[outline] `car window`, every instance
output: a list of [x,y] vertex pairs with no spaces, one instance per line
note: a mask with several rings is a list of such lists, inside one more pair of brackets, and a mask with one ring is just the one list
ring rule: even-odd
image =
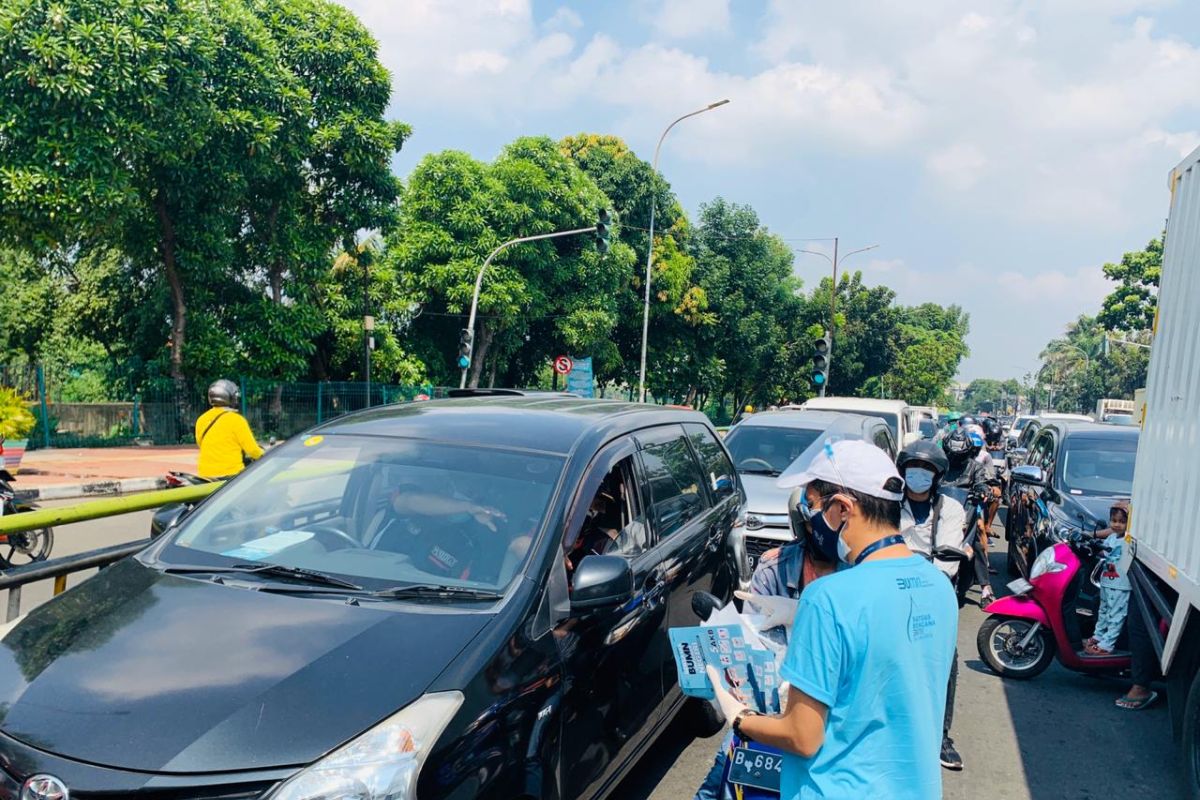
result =
[[894,438],[899,438],[899,423],[900,419],[898,414],[889,412],[848,409],[839,408],[834,410],[839,413],[850,414],[869,417],[877,417],[883,420],[888,426]]
[[873,443],[882,450],[894,459],[896,454],[895,447],[887,429],[882,427],[876,429],[873,438]]
[[655,439],[644,444],[641,456],[649,492],[652,514],[660,539],[668,537],[705,511],[707,504],[702,485],[703,477],[682,429],[672,426],[668,434],[656,432],[650,435]]
[[[1032,449],[1031,444],[1036,436],[1038,431],[1041,427],[1041,424],[1031,419],[1022,432],[1018,445],[1020,447]],[[1033,463],[1032,460],[1026,463]]]
[[750,474],[779,475],[823,433],[820,429],[757,425],[745,422],[731,430],[724,440],[733,458],[733,462],[739,472]]
[[734,477],[734,468],[724,450],[711,431],[703,425],[695,424],[686,424],[685,429],[704,469],[706,483],[716,503],[736,494],[736,481]]
[[634,478],[633,457],[629,456],[619,462],[607,473],[590,499],[587,512],[579,529],[572,538],[564,543],[567,570],[570,575],[586,555],[619,555],[632,558],[648,549],[649,543],[648,529]]
[[560,457],[488,448],[389,438],[330,435],[308,437],[288,444],[197,508],[163,552],[162,561],[217,566],[254,562],[302,568],[344,576],[371,589],[413,582],[501,589],[524,561],[534,536],[541,525],[564,463]]
[[1054,457],[1054,437],[1050,431],[1043,431],[1036,439],[1027,460],[1028,464],[1037,466],[1049,473]]

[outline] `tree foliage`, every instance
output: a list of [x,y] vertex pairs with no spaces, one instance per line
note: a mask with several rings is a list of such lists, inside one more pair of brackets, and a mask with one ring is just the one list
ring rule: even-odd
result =
[[1118,287],[1106,297],[1096,321],[1106,329],[1117,332],[1149,330],[1153,327],[1156,305],[1156,294],[1161,275],[1163,248],[1163,238],[1152,239],[1143,250],[1124,253],[1119,263],[1106,263],[1102,269],[1107,278],[1118,283]]

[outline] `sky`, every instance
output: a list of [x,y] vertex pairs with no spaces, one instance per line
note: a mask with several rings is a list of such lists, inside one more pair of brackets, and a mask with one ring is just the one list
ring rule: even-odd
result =
[[[648,161],[664,127],[677,116],[728,97],[730,104],[677,125],[664,144],[659,167],[690,213],[717,196],[753,206],[766,226],[796,248],[829,252],[837,235],[842,253],[872,244],[878,248],[846,259],[845,268],[862,270],[866,283],[890,285],[902,303],[957,303],[971,314],[970,355],[961,366],[959,379],[1020,377],[1037,368],[1042,347],[1081,313],[1096,313],[1110,288],[1100,266],[1144,245],[1162,230],[1168,206],[1167,175],[1200,141],[1200,5],[1195,0],[626,0],[343,0],[376,36],[394,83],[391,117],[410,123],[415,132],[394,163],[404,177],[426,153],[458,148],[487,161],[521,134],[615,133]],[[797,252],[795,271],[810,289],[830,268],[826,259]]]

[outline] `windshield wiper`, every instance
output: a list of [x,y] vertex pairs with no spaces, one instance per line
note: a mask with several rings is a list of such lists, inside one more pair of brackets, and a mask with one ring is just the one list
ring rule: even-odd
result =
[[213,566],[195,565],[175,565],[164,567],[162,571],[169,574],[250,574],[296,578],[312,584],[362,591],[363,587],[355,583],[323,572],[290,566],[270,564],[238,564],[226,566],[218,565]]
[[503,596],[493,591],[440,584],[407,584],[387,588],[372,592],[370,596],[391,599],[416,598],[448,599],[493,600],[500,600]]

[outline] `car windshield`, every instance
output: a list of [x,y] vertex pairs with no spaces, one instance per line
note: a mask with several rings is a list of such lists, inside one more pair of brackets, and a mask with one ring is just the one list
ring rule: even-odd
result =
[[1023,431],[1028,424],[1031,420],[1031,417],[1023,417],[1017,419],[1013,424],[1013,430],[1018,432]]
[[725,439],[725,443],[730,452],[736,469],[743,474],[779,475],[821,435],[821,429],[782,427],[741,423],[730,430]]
[[1127,496],[1131,494],[1137,445],[1137,439],[1121,437],[1069,437],[1065,443],[1060,472],[1064,489],[1072,494],[1082,495]]
[[1132,414],[1110,414],[1105,417],[1105,422],[1112,424],[1129,426],[1134,424]]
[[543,454],[393,438],[313,435],[285,446],[199,506],[159,556],[162,566],[181,565],[226,568],[241,564],[295,568],[339,576],[370,590],[416,584],[500,591],[518,573],[539,530],[564,460]]

